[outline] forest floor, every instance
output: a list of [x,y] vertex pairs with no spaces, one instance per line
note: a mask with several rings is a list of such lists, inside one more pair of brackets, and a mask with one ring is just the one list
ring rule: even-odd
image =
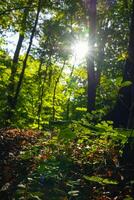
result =
[[35,143],[40,135],[40,133],[39,132],[35,132],[31,130],[22,130],[18,129],[4,128],[5,129],[0,129],[0,189],[0,198],[1,200],[10,199],[12,195],[16,189],[17,185],[27,176],[34,167],[34,162],[31,160],[25,161],[18,158],[19,153],[30,145]]
[[[38,139],[42,137],[42,133],[31,130],[25,130],[6,128],[4,129],[0,129],[0,200],[15,200],[19,198],[12,198],[17,189],[18,184],[25,180],[27,176],[31,173],[36,169],[36,164],[33,159],[28,159],[24,160],[19,158],[20,151],[27,149],[31,145],[37,144]],[[99,191],[101,191],[100,195],[92,196],[91,198],[85,194],[84,193],[84,198],[79,198],[75,195],[71,198],[64,197],[62,200],[75,200],[79,199],[86,200],[92,199],[90,200],[130,200],[134,199],[134,165],[126,164],[115,170],[115,167],[110,169],[106,166],[102,171],[102,176],[107,176],[111,177],[112,176],[119,181],[118,185],[111,186],[111,185],[104,186],[104,185],[101,186],[97,183],[93,185],[92,189],[92,193],[97,191],[97,186]],[[48,197],[43,200],[51,200],[53,199]],[[56,197],[55,200],[60,200],[61,198]],[[84,191],[89,190],[90,187],[84,186],[88,188]],[[87,195],[91,194],[91,191],[88,191]],[[34,198],[29,198],[29,199],[41,199],[39,198]],[[23,199],[28,199],[28,198],[22,198]]]

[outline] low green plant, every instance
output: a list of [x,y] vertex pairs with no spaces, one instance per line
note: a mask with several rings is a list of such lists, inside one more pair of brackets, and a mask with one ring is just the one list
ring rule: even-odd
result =
[[[32,180],[28,187],[27,192],[33,195],[33,191],[36,193],[34,198],[38,199],[42,198],[47,200],[48,199],[55,200],[60,199],[66,199],[70,200],[75,197],[79,200],[83,199],[82,195],[83,191],[89,195],[93,198],[92,193],[88,194],[88,190],[92,190],[95,184],[106,185],[115,185],[119,183],[115,178],[107,176],[109,167],[116,169],[119,165],[119,158],[122,154],[122,150],[127,140],[129,133],[125,130],[113,128],[113,123],[110,121],[99,121],[99,118],[97,123],[93,123],[93,120],[90,121],[91,117],[93,118],[93,116],[86,116],[78,121],[74,121],[67,126],[64,130],[63,127],[54,130],[50,133],[48,138],[48,133],[38,140],[38,143],[35,145],[30,147],[28,151],[21,152],[20,157],[22,159],[34,159],[36,166],[34,171],[31,175]],[[20,189],[24,191],[24,187]],[[98,118],[95,116],[96,120]],[[31,197],[26,198],[30,199]],[[45,194],[47,197],[45,198]]]

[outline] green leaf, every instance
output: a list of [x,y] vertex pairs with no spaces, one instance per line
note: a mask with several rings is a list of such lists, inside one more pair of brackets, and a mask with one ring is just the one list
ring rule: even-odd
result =
[[114,180],[110,180],[106,178],[102,178],[97,176],[93,176],[89,177],[90,176],[84,176],[85,179],[92,182],[96,182],[103,185],[106,184],[110,184],[114,185],[118,184],[118,182]]
[[72,196],[78,196],[79,192],[78,190],[71,190],[73,191],[69,191],[68,194]]
[[130,81],[126,81],[120,84],[122,85],[119,87],[123,88],[121,87],[127,87],[131,85],[133,83]]
[[59,133],[59,138],[62,139],[69,140],[73,140],[76,136],[74,132],[71,132],[73,131],[69,128],[67,128],[63,130]]
[[77,111],[81,111],[86,112],[87,110],[87,108],[81,107],[77,107],[76,109]]

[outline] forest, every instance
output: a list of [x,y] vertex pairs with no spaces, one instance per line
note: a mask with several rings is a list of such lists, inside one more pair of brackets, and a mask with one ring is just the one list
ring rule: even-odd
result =
[[134,195],[134,0],[12,0],[0,0],[0,7],[0,200],[134,200]]

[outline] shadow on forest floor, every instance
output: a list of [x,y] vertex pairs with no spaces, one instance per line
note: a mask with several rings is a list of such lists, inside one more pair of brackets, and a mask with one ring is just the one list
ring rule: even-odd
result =
[[[26,130],[14,129],[6,128],[8,129],[0,129],[0,200],[10,200],[18,198],[13,198],[14,194],[17,189],[18,184],[24,181],[29,175],[32,172],[36,169],[35,161],[31,159],[23,160],[18,157],[20,151],[27,149],[30,145],[34,145],[40,137],[41,133],[30,130]],[[126,164],[126,165],[115,167],[109,166],[104,166],[95,173],[90,175],[100,176],[106,178],[113,178],[118,181],[118,185],[101,185],[95,182],[88,187],[89,182],[87,180],[87,185],[82,185],[84,183],[81,183],[81,193],[85,196],[78,197],[75,195],[69,198],[64,196],[61,200],[90,200],[88,199],[95,200],[130,200],[134,199],[134,165]],[[78,172],[84,172],[89,171],[88,165],[86,166],[74,166],[73,173],[78,171]],[[58,200],[62,198],[56,198],[49,197],[49,193],[47,198],[41,198],[45,200],[51,200],[53,199]],[[100,191],[99,197],[98,194],[95,196],[97,190]],[[70,174],[70,176],[74,176],[74,174]],[[75,178],[79,179],[79,175]],[[65,187],[64,185],[58,187]],[[50,193],[54,191],[50,190]],[[26,197],[22,199],[27,199]],[[91,177],[90,180],[91,182]],[[32,198],[35,199],[37,198]]]

